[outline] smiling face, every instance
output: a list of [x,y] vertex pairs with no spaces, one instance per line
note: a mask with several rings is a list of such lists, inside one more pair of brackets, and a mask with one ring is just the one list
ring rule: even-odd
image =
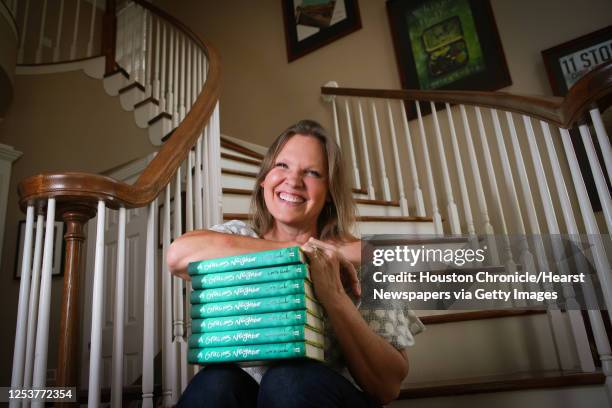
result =
[[315,137],[296,134],[287,141],[276,157],[270,170],[261,184],[264,191],[264,198],[267,209],[273,217],[277,228],[280,224],[290,227],[304,230],[316,227],[318,217],[328,197],[328,170],[327,159],[321,142]]

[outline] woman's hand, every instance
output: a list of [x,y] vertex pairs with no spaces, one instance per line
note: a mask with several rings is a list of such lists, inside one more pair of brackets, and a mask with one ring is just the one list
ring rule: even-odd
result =
[[349,288],[358,299],[361,295],[361,289],[356,269],[353,264],[346,259],[335,245],[311,238],[300,248],[308,254],[316,293],[318,299],[324,306],[330,301],[337,298],[337,296],[345,294],[345,288]]

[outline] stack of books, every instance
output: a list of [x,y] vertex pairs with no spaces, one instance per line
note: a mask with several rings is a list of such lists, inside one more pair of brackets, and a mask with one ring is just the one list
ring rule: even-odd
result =
[[315,301],[305,256],[297,246],[282,249],[266,251],[190,263],[188,269],[192,279],[191,305],[192,333],[189,338],[188,362],[192,364],[202,364],[226,362],[248,362],[306,357],[320,360],[324,358],[324,331],[321,306]]

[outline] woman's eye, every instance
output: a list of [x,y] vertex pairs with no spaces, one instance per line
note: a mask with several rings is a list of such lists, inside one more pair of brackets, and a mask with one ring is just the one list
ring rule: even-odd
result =
[[282,162],[279,162],[275,164],[275,167],[288,168],[287,164],[286,164]]
[[314,170],[309,170],[308,169],[307,174],[311,175],[315,177],[321,177],[321,175],[318,171]]

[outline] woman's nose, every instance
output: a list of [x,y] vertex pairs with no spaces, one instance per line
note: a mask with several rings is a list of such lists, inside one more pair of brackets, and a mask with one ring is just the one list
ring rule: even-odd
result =
[[287,176],[287,182],[293,187],[302,187],[303,185],[303,181],[301,172],[297,171],[291,171]]

